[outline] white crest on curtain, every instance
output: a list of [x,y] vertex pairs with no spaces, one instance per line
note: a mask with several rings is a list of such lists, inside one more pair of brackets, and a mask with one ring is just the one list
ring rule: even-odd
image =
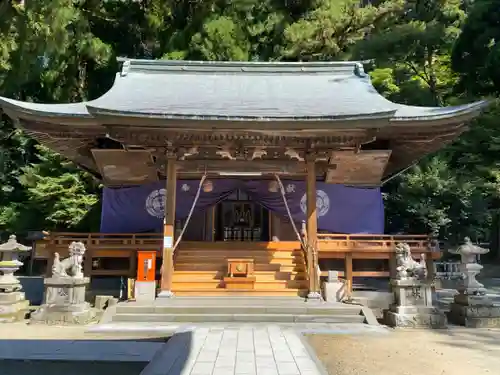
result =
[[[325,216],[329,212],[330,206],[330,200],[328,195],[322,190],[316,190],[316,202],[317,216],[320,217]],[[300,207],[302,212],[306,215],[307,207],[307,194],[304,194],[300,202]]]
[[163,189],[157,189],[152,191],[147,197],[145,203],[145,208],[148,214],[155,217],[160,218],[164,217],[165,206],[166,194],[166,189],[162,188]]

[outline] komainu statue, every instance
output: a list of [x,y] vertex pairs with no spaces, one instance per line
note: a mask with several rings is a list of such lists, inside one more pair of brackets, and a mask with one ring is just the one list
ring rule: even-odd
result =
[[406,280],[410,279],[419,280],[424,280],[427,276],[427,268],[425,260],[426,260],[425,254],[421,254],[421,258],[420,262],[415,261],[412,257],[411,250],[409,245],[405,243],[399,243],[396,247],[395,251],[396,255],[396,264],[397,278],[401,280]]
[[82,266],[83,258],[86,250],[85,245],[81,242],[72,242],[69,246],[69,257],[65,259],[61,260],[59,254],[57,253],[54,254],[54,261],[52,269],[52,277],[61,278],[67,277],[78,278],[83,278]]

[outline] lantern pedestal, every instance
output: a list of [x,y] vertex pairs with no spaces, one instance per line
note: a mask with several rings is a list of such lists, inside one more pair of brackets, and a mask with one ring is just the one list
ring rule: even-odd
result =
[[460,270],[464,276],[457,289],[458,293],[454,298],[454,302],[450,304],[450,308],[449,319],[451,323],[473,328],[496,328],[500,327],[500,306],[496,305],[487,297],[484,285],[477,281],[476,277],[480,272],[483,267],[478,261],[478,257],[489,252],[489,249],[482,248],[474,244],[466,237],[463,245],[454,250],[450,250],[450,252],[461,256]]

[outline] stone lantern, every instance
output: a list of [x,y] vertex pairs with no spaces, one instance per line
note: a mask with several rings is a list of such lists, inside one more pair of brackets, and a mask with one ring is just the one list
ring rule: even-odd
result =
[[475,279],[480,272],[483,266],[477,262],[478,256],[489,253],[489,249],[482,248],[473,244],[467,236],[463,244],[456,249],[448,252],[461,256],[461,263],[459,267],[464,277],[457,288],[458,293],[454,297],[454,301],[450,306],[450,322],[469,327],[500,327],[500,306],[496,306],[486,294],[486,290],[482,284]]
[[30,251],[31,247],[25,246],[17,242],[15,235],[11,235],[8,241],[0,245],[0,322],[10,322],[23,319],[29,307],[29,301],[26,300],[20,282],[14,274],[23,264],[19,259],[19,255]]

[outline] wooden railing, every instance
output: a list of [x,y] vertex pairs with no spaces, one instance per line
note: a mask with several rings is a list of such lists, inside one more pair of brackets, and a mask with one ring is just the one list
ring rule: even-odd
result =
[[432,239],[426,235],[371,235],[367,234],[359,235],[329,234],[322,234],[318,233],[318,244],[320,252],[342,252],[354,249],[365,252],[393,252],[394,247],[399,243],[403,242],[409,245],[412,251],[416,253],[427,252],[431,247]]
[[[161,241],[163,237],[161,234],[137,234],[115,233],[117,234],[91,233],[51,232],[42,240],[36,242],[36,259],[47,259],[46,273],[49,274],[51,270],[53,260],[54,252],[58,252],[63,257],[68,256],[68,248],[71,242],[75,241],[79,241],[85,244],[87,250],[83,267],[85,275],[92,276],[125,276],[134,277],[136,270],[135,262],[138,250],[156,250],[160,256],[161,250]],[[93,262],[95,258],[128,258],[129,262],[128,267],[121,269],[93,269]]]
[[[87,255],[84,267],[85,274],[94,276],[101,275],[123,276],[135,274],[135,258],[138,250],[157,250],[157,255],[161,257],[161,248],[162,234],[122,234],[53,232],[36,244],[36,258],[47,259],[47,266],[50,271],[54,252],[59,252],[62,257],[66,257],[69,244],[74,241],[80,241],[84,243],[87,249]],[[352,290],[353,277],[390,277],[390,271],[353,271],[353,260],[368,260],[372,259],[391,260],[396,244],[403,242],[410,246],[413,256],[418,259],[421,253],[425,253],[429,262],[428,270],[433,270],[430,264],[441,257],[441,253],[433,249],[433,243],[430,237],[425,235],[359,235],[325,234],[318,233],[317,248],[318,259],[344,259],[344,270],[339,272],[340,276],[345,278],[349,294]],[[130,267],[122,270],[100,269],[92,269],[92,258],[129,258]],[[191,246],[212,248],[221,247],[229,247],[233,242],[181,242],[180,249],[187,248]],[[279,242],[250,242],[252,243],[238,242],[240,248],[247,246],[250,252],[253,248],[271,248],[280,244]],[[322,271],[321,276],[327,276],[327,271]],[[297,248],[302,248],[297,240]]]
[[[438,248],[434,248],[435,241],[429,236],[425,235],[369,235],[318,234],[318,249],[319,259],[344,259],[344,271],[339,272],[339,277],[344,277],[346,284],[346,292],[349,297],[352,293],[353,283],[353,277],[390,277],[393,269],[395,265],[389,264],[389,270],[385,271],[353,271],[353,260],[371,260],[369,259],[387,260],[391,263],[394,259],[393,254],[398,243],[405,243],[409,245],[414,258],[419,259],[421,254],[425,254],[428,263],[429,277],[433,277],[433,261],[442,257]],[[320,276],[326,277],[329,272],[323,271]]]

